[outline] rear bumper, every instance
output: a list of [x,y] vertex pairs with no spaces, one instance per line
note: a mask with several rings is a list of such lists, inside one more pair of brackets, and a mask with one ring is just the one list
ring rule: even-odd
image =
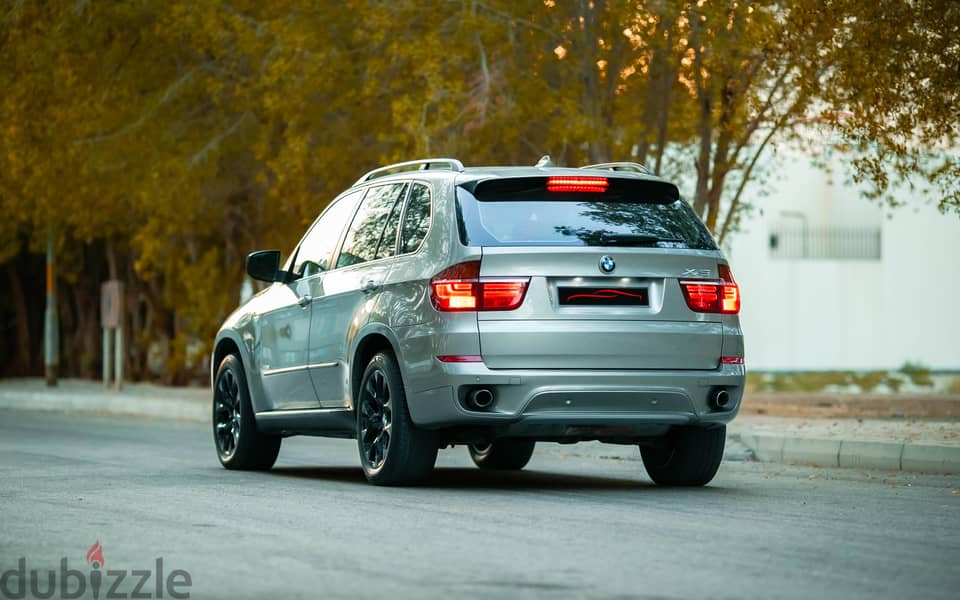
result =
[[[492,370],[481,363],[446,364],[436,363],[433,382],[440,384],[421,391],[408,391],[408,404],[412,419],[418,426],[434,429],[462,426],[501,427],[505,435],[544,437],[578,437],[578,431],[590,432],[595,438],[597,429],[609,429],[612,437],[619,430],[624,436],[661,434],[672,425],[698,424],[705,426],[728,423],[736,416],[742,399],[745,371],[743,365],[724,365],[714,370]],[[463,400],[467,392],[480,387],[490,389],[496,398],[487,410],[470,410]],[[709,395],[719,387],[729,393],[730,402],[722,411],[710,407]]]

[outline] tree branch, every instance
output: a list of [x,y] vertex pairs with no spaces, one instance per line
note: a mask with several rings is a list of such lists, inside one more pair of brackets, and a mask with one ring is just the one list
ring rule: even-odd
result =
[[728,233],[734,217],[739,207],[740,199],[754,168],[769,142],[776,133],[781,130],[787,119],[785,114],[771,129],[764,138],[744,172],[726,216],[718,238],[718,243],[722,245]]

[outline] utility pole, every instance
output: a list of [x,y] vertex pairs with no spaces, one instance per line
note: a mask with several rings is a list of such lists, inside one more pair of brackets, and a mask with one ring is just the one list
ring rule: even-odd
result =
[[48,231],[48,237],[46,267],[46,301],[44,325],[44,362],[46,385],[51,386],[56,386],[58,377],[59,353],[59,333],[58,314],[56,294],[55,274],[54,234],[52,226]]

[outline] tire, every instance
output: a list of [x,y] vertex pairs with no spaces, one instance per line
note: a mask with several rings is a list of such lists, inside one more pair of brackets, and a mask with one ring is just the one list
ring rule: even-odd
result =
[[434,433],[416,427],[410,417],[400,370],[392,353],[380,352],[371,359],[363,374],[356,403],[358,449],[364,474],[369,482],[376,485],[404,486],[418,484],[427,479],[432,472],[437,458],[438,446]]
[[472,460],[479,468],[487,470],[520,470],[524,468],[531,458],[535,447],[535,441],[520,439],[502,439],[485,446],[469,445],[469,450]]
[[280,436],[268,435],[258,432],[244,371],[240,359],[232,354],[225,357],[220,364],[215,378],[212,417],[214,444],[219,459],[223,467],[233,470],[269,470],[277,459],[282,440]]
[[726,435],[724,426],[710,428],[690,427],[675,428],[667,437],[665,446],[657,447],[640,447],[643,462],[648,474],[656,484],[667,486],[703,486],[712,480],[718,469],[722,459]]

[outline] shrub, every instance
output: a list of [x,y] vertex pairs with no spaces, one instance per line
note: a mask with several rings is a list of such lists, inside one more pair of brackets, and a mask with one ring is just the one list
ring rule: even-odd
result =
[[933,382],[930,376],[930,370],[928,367],[918,364],[907,362],[898,371],[906,375],[914,385],[926,387],[933,387]]

